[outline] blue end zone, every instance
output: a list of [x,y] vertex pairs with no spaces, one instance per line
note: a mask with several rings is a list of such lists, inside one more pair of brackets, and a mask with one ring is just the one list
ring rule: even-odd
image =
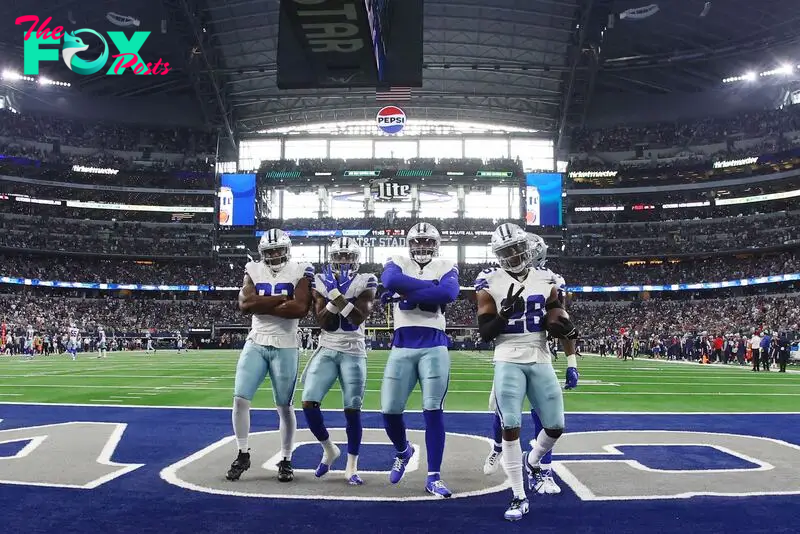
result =
[[666,470],[681,470],[685,471],[698,470],[731,469],[757,469],[759,465],[710,446],[682,446],[678,445],[660,446],[623,446],[616,448],[624,454],[626,459],[632,459],[651,469]]
[[[362,444],[359,453],[359,470],[364,471],[384,471],[388,470],[387,459],[393,458],[396,453],[395,448],[389,444]],[[304,444],[297,447],[293,454],[292,462],[295,469],[316,469],[322,457],[322,448],[317,444]],[[333,470],[344,470],[347,462],[347,444],[337,442],[342,454],[333,464]]]
[[[508,529],[542,533],[684,534],[737,532],[783,534],[798,533],[797,495],[738,498],[707,497],[650,501],[581,501],[565,483],[561,496],[531,497],[532,511],[519,525],[510,526],[501,516],[511,497],[508,492],[455,500],[406,503],[252,499],[195,492],[171,485],[159,479],[160,470],[231,434],[229,410],[164,409],[104,407],[35,406],[0,404],[0,430],[70,421],[123,422],[129,424],[111,460],[126,463],[145,463],[142,467],[90,491],[0,484],[0,533],[61,533],[112,532],[116,534],[171,533],[308,533],[345,534],[391,532],[424,533],[442,532],[479,533]],[[759,435],[800,444],[800,415],[611,415],[571,414],[567,416],[568,431],[625,430],[671,430]],[[447,431],[488,436],[492,424],[489,414],[445,414]],[[686,468],[728,465],[729,457],[692,449],[682,451]],[[624,452],[655,468],[660,455],[676,454],[676,450],[657,452],[645,447],[626,447]],[[253,411],[253,431],[277,429],[277,417],[272,411]],[[309,446],[296,458],[312,469],[318,460],[319,449]],[[341,412],[325,412],[327,425],[342,428],[346,424]],[[383,428],[379,413],[364,413],[364,428]],[[409,413],[406,418],[408,428],[423,429],[422,413]],[[523,441],[532,438],[530,418],[524,416]],[[306,427],[302,413],[298,411],[298,425]],[[481,476],[481,466],[475,466],[475,476]],[[221,475],[228,465],[219,465]]]
[[[4,443],[0,443],[0,459],[12,457],[19,453],[23,448],[32,441],[28,439]],[[0,425],[0,430],[4,428]]]

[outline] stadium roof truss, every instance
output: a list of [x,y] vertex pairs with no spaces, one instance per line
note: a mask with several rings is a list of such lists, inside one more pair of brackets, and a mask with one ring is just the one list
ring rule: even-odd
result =
[[[497,123],[556,132],[561,112],[563,79],[569,71],[570,44],[575,33],[578,0],[425,0],[424,55],[424,86],[413,90],[411,102],[402,106],[411,117],[433,120],[460,120]],[[379,107],[373,89],[279,91],[276,85],[279,0],[203,0],[205,7],[200,15],[209,32],[207,51],[213,49],[215,60],[213,75],[219,81],[221,94],[232,121],[242,134],[299,123],[314,123],[372,119]]]

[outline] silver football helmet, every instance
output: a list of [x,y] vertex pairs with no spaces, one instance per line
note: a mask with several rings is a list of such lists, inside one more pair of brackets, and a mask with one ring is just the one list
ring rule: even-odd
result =
[[340,237],[333,240],[329,247],[328,256],[328,260],[334,271],[341,272],[343,266],[352,274],[357,272],[360,266],[360,246],[354,239],[347,237]]
[[262,260],[274,272],[278,272],[284,268],[291,258],[291,240],[285,232],[279,229],[270,229],[263,234],[259,243],[258,249]]
[[535,268],[544,267],[547,257],[547,253],[548,247],[543,238],[536,234],[527,233],[527,236],[531,253],[531,265]]
[[528,236],[524,230],[516,224],[510,223],[504,223],[497,228],[492,235],[491,240],[491,248],[501,267],[505,270],[516,274],[522,272],[530,266],[532,258]]
[[438,255],[441,238],[439,231],[432,225],[428,223],[422,222],[414,225],[407,233],[407,241],[411,258],[421,264],[427,264]]

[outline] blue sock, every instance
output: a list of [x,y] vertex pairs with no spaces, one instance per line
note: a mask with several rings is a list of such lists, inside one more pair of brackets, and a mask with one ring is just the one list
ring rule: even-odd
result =
[[320,443],[329,439],[329,433],[325,427],[323,417],[319,406],[308,408],[304,407],[303,410],[310,430]]
[[502,426],[501,419],[498,413],[493,414],[493,418],[492,437],[494,441],[493,447],[495,452],[502,452]]
[[[535,439],[543,429],[543,426],[535,410],[531,410],[531,414],[533,419],[534,425]],[[552,450],[546,453],[541,459],[540,464],[548,465],[552,463]]]
[[348,453],[352,455],[358,455],[363,433],[361,419],[361,414],[360,410],[349,410],[345,409],[344,411],[346,419],[346,431],[348,443]]
[[406,435],[406,428],[404,423],[402,414],[383,414],[384,426],[388,437],[395,447],[398,452],[406,451],[408,447],[408,443]]
[[426,440],[428,471],[430,473],[437,473],[441,470],[441,466],[445,444],[445,430],[444,425],[443,410],[424,410],[423,412],[426,425],[425,440]]

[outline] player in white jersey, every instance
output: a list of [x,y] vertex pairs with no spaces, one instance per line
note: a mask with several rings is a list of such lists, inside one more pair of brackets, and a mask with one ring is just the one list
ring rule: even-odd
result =
[[[341,454],[339,447],[332,443],[324,423],[320,405],[326,395],[338,378],[341,386],[346,427],[348,455],[345,478],[350,485],[363,485],[357,471],[357,464],[362,435],[361,412],[367,376],[365,333],[364,324],[371,311],[377,288],[377,277],[373,274],[357,272],[360,266],[360,247],[356,241],[347,237],[334,239],[329,249],[328,256],[329,264],[322,273],[317,274],[314,295],[316,318],[322,329],[319,340],[319,349],[309,362],[303,375],[303,408],[310,430],[323,446],[323,457],[314,475],[319,478],[327,474],[334,462]],[[309,344],[313,343],[311,333],[308,334]]]
[[248,442],[250,427],[250,408],[253,397],[265,378],[269,374],[275,404],[280,418],[281,452],[282,459],[278,464],[278,480],[285,483],[293,480],[292,456],[296,426],[293,398],[297,377],[299,355],[296,335],[300,319],[307,315],[311,306],[311,291],[313,287],[314,269],[311,264],[291,261],[291,239],[280,229],[270,229],[265,232],[259,243],[260,261],[251,261],[246,264],[243,286],[239,294],[239,309],[246,314],[252,314],[252,327],[238,361],[235,378],[232,420],[239,454],[226,475],[227,480],[237,480],[251,466]]
[[[500,466],[502,455],[502,423],[496,410],[494,390],[494,386],[489,398],[490,410],[494,411],[492,431],[493,445],[484,465],[484,473],[488,475],[494,474]],[[542,469],[536,472],[541,475],[535,482],[533,489],[539,494],[561,494],[561,489],[555,481],[552,475],[552,450],[544,455],[540,463]],[[558,289],[559,299],[562,305],[564,300],[565,282],[562,277],[543,266],[535,267],[541,276],[551,279]],[[539,236],[528,233],[527,236],[534,258],[538,258],[541,250],[547,250],[542,248],[543,242]],[[536,410],[532,409],[531,414],[534,424],[534,436],[542,431],[543,427]],[[569,374],[564,389],[572,389],[577,386],[577,372],[575,375]],[[484,277],[478,276],[478,283],[482,286],[485,282]],[[484,274],[492,273],[492,269],[487,269]],[[557,344],[557,340],[553,339],[550,343]],[[575,349],[577,355],[577,345]],[[551,344],[551,353],[553,349]]]
[[156,350],[154,346],[154,344],[151,333],[147,331],[146,336],[146,354],[150,354],[151,353],[155,354]]
[[107,341],[106,334],[103,327],[101,325],[98,329],[98,358],[107,358]]
[[29,359],[33,359],[35,355],[35,349],[34,345],[35,331],[33,326],[28,326],[26,330],[26,334],[24,348],[24,355]]
[[[542,475],[540,461],[564,431],[563,396],[553,367],[547,341],[548,333],[563,340],[568,362],[568,383],[577,384],[575,346],[576,330],[561,308],[559,296],[560,283],[550,271],[542,269],[546,256],[546,246],[541,238],[530,239],[518,225],[502,224],[493,234],[491,244],[501,268],[482,272],[476,281],[479,330],[484,341],[495,340],[494,394],[496,409],[502,421],[502,462],[513,492],[512,502],[504,515],[507,520],[519,520],[529,509],[523,478],[523,463],[528,473],[529,485],[532,490]],[[533,450],[523,456],[520,444],[521,411],[526,396],[544,426],[532,444]]]
[[77,356],[77,352],[80,345],[79,341],[80,337],[80,332],[78,328],[73,325],[71,325],[69,329],[69,338],[67,346],[67,351],[71,354],[72,360],[76,360]]
[[381,407],[386,431],[397,452],[389,475],[390,483],[398,483],[402,478],[409,461],[415,452],[407,440],[403,414],[407,401],[417,382],[420,383],[425,424],[428,471],[426,491],[437,497],[450,497],[451,493],[439,477],[445,442],[443,405],[449,382],[450,362],[444,312],[446,304],[455,301],[459,293],[458,270],[454,262],[437,258],[441,238],[436,228],[427,223],[418,223],[411,228],[407,235],[410,257],[394,256],[387,261],[382,276],[382,283],[387,292],[381,297],[384,302],[394,301],[394,332],[391,350],[384,373],[381,391]]
[[175,332],[176,340],[176,344],[177,352],[179,355],[183,349],[184,351],[184,341],[182,335],[180,331]]

